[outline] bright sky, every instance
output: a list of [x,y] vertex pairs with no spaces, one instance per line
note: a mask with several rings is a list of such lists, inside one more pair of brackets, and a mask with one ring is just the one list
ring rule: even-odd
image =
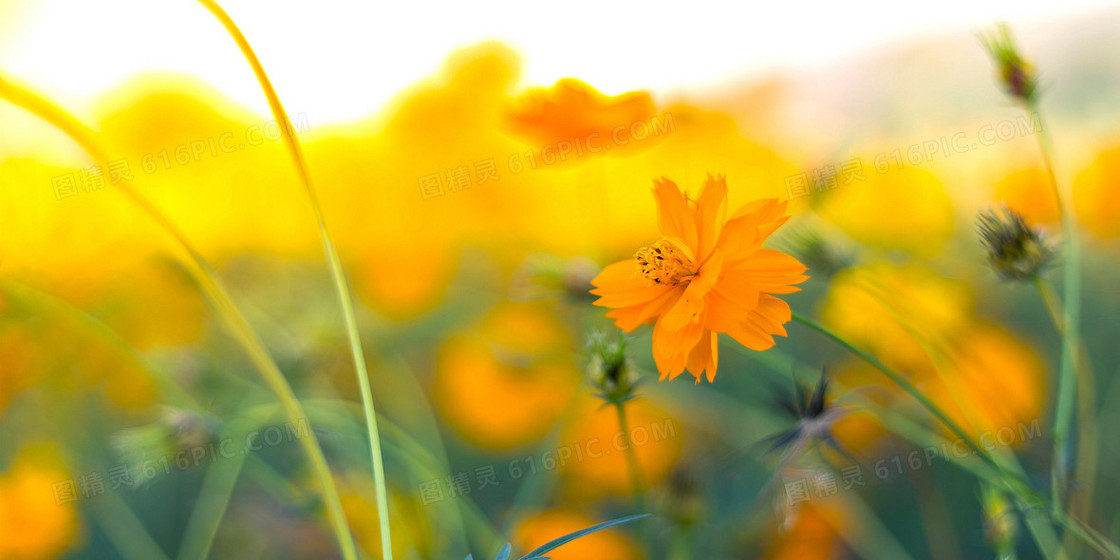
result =
[[[1061,3],[993,0],[944,0],[935,4],[881,0],[740,2],[616,2],[608,0],[555,2],[493,1],[488,2],[227,0],[224,5],[255,47],[290,113],[305,113],[312,125],[372,114],[402,89],[434,73],[455,48],[497,38],[522,53],[525,83],[545,86],[564,76],[575,76],[610,94],[639,89],[659,94],[697,89],[777,68],[815,67],[883,45],[949,30],[982,29],[997,21],[1029,26],[1111,3],[1098,0],[1067,0]],[[193,0],[0,0],[0,71],[28,83],[79,112],[89,109],[89,100],[144,70],[168,70],[196,75],[242,104],[267,115],[267,106],[244,60],[217,22]]]

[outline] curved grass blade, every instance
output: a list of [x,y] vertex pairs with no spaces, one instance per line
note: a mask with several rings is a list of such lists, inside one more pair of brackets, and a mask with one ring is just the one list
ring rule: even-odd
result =
[[614,526],[623,524],[652,516],[647,513],[620,518],[595,525],[579,531],[574,532],[549,542],[528,553],[519,560],[544,560],[544,554],[588,534]]

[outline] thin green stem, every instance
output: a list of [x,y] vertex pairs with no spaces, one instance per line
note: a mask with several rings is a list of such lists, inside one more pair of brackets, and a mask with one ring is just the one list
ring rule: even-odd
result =
[[[277,397],[289,421],[296,423],[306,416],[290,385],[250,324],[234,303],[229,293],[212,267],[183,234],[162,212],[136,190],[129,180],[122,178],[117,188],[174,239],[181,249],[187,253],[186,268],[219,317],[225,322],[230,333],[243,349],[269,388]],[[100,165],[109,166],[108,153],[96,139],[95,133],[68,113],[49,100],[10,82],[0,75],[0,96],[36,115],[59,129],[70,137]],[[312,470],[320,484],[332,527],[346,560],[356,560],[356,548],[344,515],[333,478],[318,439],[313,436],[299,440],[310,461]]]
[[881,372],[908,393],[967,444],[977,456],[994,469],[1001,470],[998,464],[982,449],[952,420],[910,382],[882,364],[879,360],[870,354],[854,346],[822,325],[808,318],[797,313],[793,313],[792,318],[831,339]]
[[624,402],[613,403],[616,409],[622,440],[626,450],[626,457],[633,496],[636,512],[646,513],[644,494],[644,483],[639,461],[634,447],[631,442],[629,426]]
[[[1094,377],[1084,341],[1079,338],[1073,342],[1076,349],[1074,365],[1077,382],[1081,389],[1077,391],[1078,437],[1077,476],[1082,485],[1081,499],[1076,502],[1081,515],[1087,515],[1091,510],[1096,469],[1097,453],[1096,406],[1091,389],[1095,387]],[[1035,276],[1034,283],[1058,333],[1064,336],[1064,313],[1051,285],[1041,277]]]
[[[1051,139],[1036,101],[1029,101],[1025,106],[1029,114],[1037,115],[1040,128],[1036,136],[1045,169],[1060,216],[1063,236],[1063,315],[1061,335],[1062,339],[1058,391],[1053,428],[1054,446],[1051,476],[1052,507],[1055,511],[1063,507],[1063,495],[1068,479],[1069,434],[1076,392],[1075,361],[1076,350],[1075,342],[1079,337],[1081,297],[1080,250],[1076,225],[1069,208],[1063,202],[1053,163],[1053,147]],[[1083,391],[1090,390],[1084,386]]]
[[[1038,498],[1020,476],[1008,472],[988,454],[983,451],[950,419],[909,382],[885,366],[873,356],[853,346],[845,340],[809,318],[794,313],[792,318],[833,340],[883,373],[912,396],[959,437],[989,466],[1000,475],[998,479],[1018,498],[1017,507],[1024,516],[1028,526],[1044,555],[1049,558],[1053,550],[1059,549],[1058,542],[1051,537],[1049,522],[1039,515],[1033,504]],[[1055,509],[1051,503],[1052,508],[1051,515],[1068,527],[1071,523],[1067,514],[1060,507]],[[1099,545],[1081,534],[1082,539],[1096,546]]]
[[335,287],[344,316],[353,361],[360,388],[371,452],[371,462],[377,494],[376,498],[378,511],[383,559],[392,560],[392,548],[385,475],[375,410],[355,313],[347,281],[336,249],[326,225],[322,210],[299,142],[285,110],[267,74],[243,33],[220,5],[215,0],[197,0],[200,4],[216,18],[230,35],[251,67],[267,99],[274,118],[284,131],[283,138],[306,192],[317,223]]
[[89,506],[95,510],[97,515],[91,516],[126,560],[168,560],[168,557],[151,536],[142,523],[123,500],[113,492],[107,492],[95,500],[89,500]]
[[231,498],[242,468],[248,456],[244,454],[239,454],[211,465],[207,469],[197,501],[187,523],[177,560],[203,560],[207,559]]

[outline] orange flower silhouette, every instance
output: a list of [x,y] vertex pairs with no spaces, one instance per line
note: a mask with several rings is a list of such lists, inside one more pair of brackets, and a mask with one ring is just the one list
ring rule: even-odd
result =
[[805,266],[796,259],[778,251],[761,248],[766,239],[790,218],[786,214],[787,202],[774,199],[757,200],[745,206],[728,219],[726,215],[726,178],[709,176],[697,200],[690,200],[674,183],[666,179],[655,181],[653,191],[658,205],[661,240],[638,251],[632,259],[611,264],[592,280],[592,294],[600,296],[594,304],[612,309],[606,316],[614,319],[617,327],[628,332],[649,321],[656,321],[653,332],[653,354],[662,380],[674,378],[686,369],[699,380],[705,371],[709,382],[715,378],[718,362],[717,333],[727,334],[746,347],[760,351],[774,346],[773,335],[787,336],[783,325],[791,319],[790,306],[772,294],[792,293],[800,289],[792,286],[807,279]]

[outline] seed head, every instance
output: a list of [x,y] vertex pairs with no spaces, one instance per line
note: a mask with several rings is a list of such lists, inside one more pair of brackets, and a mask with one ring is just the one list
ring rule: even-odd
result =
[[977,228],[980,240],[987,252],[991,265],[1002,278],[1010,280],[1020,280],[1034,278],[1053,260],[1054,252],[1046,234],[1029,226],[1021,215],[1003,205],[999,210],[982,211],[979,215]]

